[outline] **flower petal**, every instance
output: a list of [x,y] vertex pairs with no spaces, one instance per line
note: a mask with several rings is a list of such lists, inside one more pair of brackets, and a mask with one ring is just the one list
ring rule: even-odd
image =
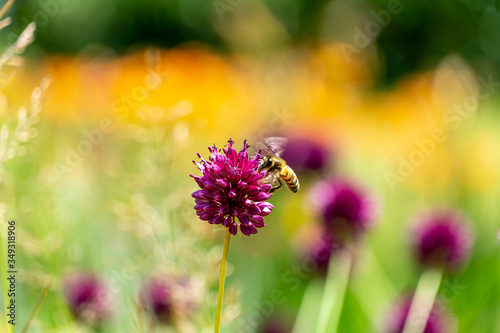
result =
[[248,187],[247,194],[249,196],[254,196],[262,192],[261,188],[259,186],[251,185]]
[[249,236],[250,236],[251,232],[250,227],[248,225],[242,224],[241,223],[240,228],[241,232],[246,235]]
[[232,220],[233,219],[229,216],[228,216],[226,217],[225,217],[222,223],[223,226],[228,227],[233,223]]
[[241,223],[241,224],[245,225],[249,223],[249,219],[248,215],[244,214],[240,214],[238,217],[238,218]]
[[261,192],[256,195],[251,197],[250,197],[254,202],[257,201],[261,201],[269,199],[272,195],[271,193],[270,193]]
[[222,215],[216,215],[215,217],[211,218],[208,222],[211,224],[218,224],[222,223],[224,219]]
[[238,228],[237,229],[237,224],[235,223],[231,223],[231,225],[229,227],[229,231],[232,235],[236,235]]
[[258,204],[252,204],[248,206],[247,211],[251,214],[260,214],[261,210],[257,205]]
[[256,234],[258,232],[255,226],[251,223],[248,225],[249,231],[250,229],[251,234]]
[[265,226],[264,219],[262,216],[256,215],[254,215],[250,217],[250,219],[251,223],[257,227],[260,228]]

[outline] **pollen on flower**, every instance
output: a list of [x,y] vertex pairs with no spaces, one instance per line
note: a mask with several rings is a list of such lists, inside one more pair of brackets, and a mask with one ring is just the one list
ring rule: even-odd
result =
[[237,153],[233,146],[234,142],[230,139],[226,147],[222,151],[215,146],[209,147],[210,155],[208,160],[203,159],[199,153],[200,162],[194,162],[203,175],[199,176],[191,175],[201,189],[191,194],[195,199],[195,210],[200,219],[212,224],[219,224],[228,228],[231,235],[237,235],[238,228],[242,233],[248,236],[257,233],[257,228],[265,227],[264,216],[269,215],[274,206],[266,201],[273,195],[269,192],[272,186],[262,182],[266,172],[257,172],[261,157],[257,155],[249,160],[248,151],[249,146],[245,139],[243,149]]

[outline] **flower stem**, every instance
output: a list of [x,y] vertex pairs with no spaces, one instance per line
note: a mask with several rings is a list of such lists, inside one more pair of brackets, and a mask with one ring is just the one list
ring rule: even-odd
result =
[[420,276],[408,315],[404,327],[403,333],[420,333],[424,332],[428,319],[433,307],[437,293],[438,292],[442,277],[442,270],[427,270]]
[[348,249],[337,255],[332,255],[330,259],[320,311],[319,316],[318,325],[316,331],[318,333],[333,333],[337,332],[339,322],[350,273],[352,261],[351,254]]
[[47,285],[47,286],[43,288],[41,293],[30,316],[24,326],[22,333],[25,333],[29,331],[29,326],[30,328],[31,323],[36,316],[41,306],[47,295],[52,284],[52,278]]
[[319,305],[317,301],[323,294],[323,284],[317,278],[309,283],[305,290],[303,298],[300,305],[292,331],[292,333],[301,333],[310,331],[314,331],[316,328],[315,323],[311,321],[311,318],[316,316],[319,310]]
[[219,333],[220,329],[220,325],[222,309],[223,298],[225,279],[227,259],[229,244],[231,235],[228,228],[226,228],[225,238],[224,245],[223,254],[221,264],[219,283],[218,297],[217,302],[216,315],[215,324],[215,328],[214,332]]

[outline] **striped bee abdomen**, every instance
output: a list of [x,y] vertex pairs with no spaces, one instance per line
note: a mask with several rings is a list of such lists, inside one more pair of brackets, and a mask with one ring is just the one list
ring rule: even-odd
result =
[[295,173],[289,166],[285,164],[281,167],[280,176],[287,186],[289,190],[295,193],[298,191],[300,186],[298,178]]

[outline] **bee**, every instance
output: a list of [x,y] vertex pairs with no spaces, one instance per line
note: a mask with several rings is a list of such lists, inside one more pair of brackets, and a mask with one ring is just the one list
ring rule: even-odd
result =
[[271,192],[274,192],[280,189],[283,185],[282,180],[285,183],[289,190],[295,193],[298,191],[300,186],[298,178],[292,168],[288,166],[284,160],[280,157],[286,146],[287,142],[287,138],[277,137],[269,137],[259,144],[260,151],[265,153],[259,166],[258,171],[266,170],[267,172],[263,182],[265,182],[272,185]]

